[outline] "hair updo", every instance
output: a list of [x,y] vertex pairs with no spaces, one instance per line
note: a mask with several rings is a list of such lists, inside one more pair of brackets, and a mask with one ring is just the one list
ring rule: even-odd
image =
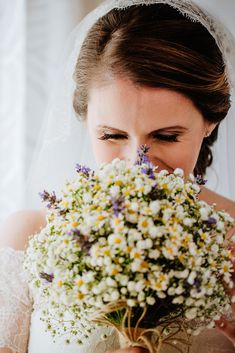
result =
[[164,88],[179,92],[191,99],[206,121],[218,124],[209,137],[204,138],[196,165],[194,170],[194,174],[204,175],[207,167],[212,164],[213,158],[211,147],[217,138],[219,123],[225,118],[230,107],[230,89],[226,74],[225,65],[220,51],[214,39],[204,26],[197,22],[192,21],[167,4],[155,4],[151,5],[137,5],[124,9],[114,9],[99,19],[89,31],[83,43],[74,73],[74,79],[76,83],[73,104],[76,113],[84,119],[86,117],[88,100],[89,88],[94,81],[102,82],[107,74],[127,79],[136,85],[149,87]]

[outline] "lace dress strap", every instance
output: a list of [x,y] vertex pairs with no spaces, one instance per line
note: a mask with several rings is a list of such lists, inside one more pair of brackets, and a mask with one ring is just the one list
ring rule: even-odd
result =
[[15,353],[26,353],[28,344],[30,319],[32,310],[32,301],[28,286],[25,280],[22,266],[24,255],[24,251],[17,251],[11,248],[0,249],[0,347],[8,348]]

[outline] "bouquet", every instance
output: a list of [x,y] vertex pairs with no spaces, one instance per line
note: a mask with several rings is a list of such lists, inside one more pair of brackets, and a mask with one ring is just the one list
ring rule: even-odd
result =
[[122,160],[116,159],[110,164],[104,164],[95,172],[86,167],[77,165],[77,174],[74,180],[66,183],[60,197],[44,191],[41,195],[48,207],[47,226],[38,234],[32,237],[26,253],[24,265],[29,275],[29,283],[39,294],[43,308],[43,319],[47,324],[47,328],[55,335],[67,332],[81,344],[98,325],[114,326],[121,335],[124,345],[144,347],[152,353],[159,352],[163,345],[172,345],[177,352],[189,351],[191,334],[198,334],[202,329],[214,327],[214,321],[230,309],[231,301],[226,289],[233,286],[231,276],[233,271],[231,250],[226,247],[226,234],[235,221],[226,212],[215,210],[215,205],[210,206],[205,202],[198,199],[200,188],[197,182],[202,183],[202,178],[197,180],[191,175],[185,182],[183,171],[179,168],[170,174],[166,170],[158,171],[150,162],[147,155],[148,148],[141,145],[135,165],[131,165]]

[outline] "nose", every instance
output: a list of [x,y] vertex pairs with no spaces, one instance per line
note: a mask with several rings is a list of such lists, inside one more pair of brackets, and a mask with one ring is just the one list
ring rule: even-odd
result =
[[[138,153],[137,153],[140,148],[140,146],[145,144],[144,141],[136,140],[138,141],[133,142],[127,146],[126,147],[124,153],[124,159],[133,164],[137,161],[138,155]],[[149,156],[149,153],[146,154]]]
[[137,152],[141,145],[146,144],[149,148],[149,152],[148,150],[147,155],[150,161],[154,166],[158,167],[157,170],[160,171],[164,169],[168,170],[169,173],[173,172],[173,170],[170,166],[165,163],[164,158],[164,157],[160,151],[156,151],[156,149],[152,148],[151,149],[151,145],[146,143],[146,142],[137,140],[138,141],[127,146],[126,147],[124,153],[123,158],[132,164],[134,164],[136,161],[138,157]]
[[149,149],[147,153],[147,155],[150,161],[153,165],[159,165],[159,163],[158,159],[156,155],[154,155],[153,150],[151,147],[151,144],[147,143],[145,143],[147,142],[142,140],[138,140],[126,146],[123,158],[132,164],[133,164],[137,161],[138,157],[138,152],[141,146],[141,145],[145,145],[150,148]]

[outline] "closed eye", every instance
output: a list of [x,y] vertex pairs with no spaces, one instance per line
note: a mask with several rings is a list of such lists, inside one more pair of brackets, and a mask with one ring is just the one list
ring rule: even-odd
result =
[[[162,141],[167,142],[178,142],[178,134],[166,134],[154,133],[152,136],[153,139]],[[102,133],[104,134],[97,139],[99,139],[104,141],[107,140],[122,140],[127,139],[129,138],[125,135],[120,134]]]
[[127,139],[127,136],[120,134],[116,134],[102,133],[104,134],[100,137],[98,138],[101,140],[118,140]]
[[159,140],[167,142],[178,142],[178,136],[180,135],[176,134],[166,134],[154,133],[152,137],[157,140]]

